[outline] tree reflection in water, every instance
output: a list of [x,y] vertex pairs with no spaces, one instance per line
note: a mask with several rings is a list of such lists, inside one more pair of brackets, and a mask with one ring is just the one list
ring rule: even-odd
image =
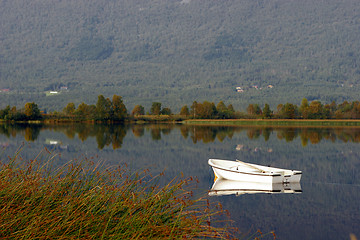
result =
[[231,139],[235,133],[245,132],[249,139],[256,139],[263,137],[265,141],[269,140],[271,135],[275,135],[278,139],[290,142],[299,139],[304,147],[310,143],[315,144],[319,143],[323,140],[329,140],[333,142],[337,140],[345,142],[360,142],[360,128],[346,127],[327,128],[305,127],[255,127],[205,126],[174,124],[134,124],[130,125],[100,124],[55,124],[51,125],[47,124],[12,124],[0,123],[0,134],[4,135],[8,138],[23,134],[25,141],[35,141],[43,130],[49,130],[58,132],[62,132],[70,139],[77,137],[83,142],[90,138],[96,138],[99,150],[111,145],[113,149],[121,148],[125,136],[130,128],[135,137],[142,137],[146,132],[150,133],[152,140],[161,140],[162,136],[169,134],[175,129],[180,131],[181,135],[186,139],[190,137],[194,144],[198,142],[208,143],[216,141],[222,142],[226,138]]

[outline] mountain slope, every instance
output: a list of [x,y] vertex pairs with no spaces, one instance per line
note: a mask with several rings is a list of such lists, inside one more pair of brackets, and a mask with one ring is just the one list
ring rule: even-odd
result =
[[[299,105],[303,97],[329,102],[334,100],[338,102],[357,100],[359,91],[360,23],[360,3],[356,0],[338,0],[320,1],[300,0],[296,1],[282,0],[271,1],[253,0],[232,1],[158,0],[151,1],[117,0],[46,0],[38,1],[12,0],[0,0],[0,89],[10,89],[9,93],[0,93],[1,107],[8,104],[22,105],[27,101],[36,101],[40,107],[59,111],[70,101],[78,104],[84,101],[90,104],[95,102],[99,93],[109,97],[114,94],[121,95],[130,110],[135,104],[142,104],[148,108],[152,101],[159,101],[175,110],[195,100],[232,103],[237,109],[245,109],[249,103],[270,103],[273,108],[280,103],[291,102]],[[61,94],[46,96],[45,91],[58,91],[62,88]],[[245,92],[239,93],[234,90],[239,86]]]

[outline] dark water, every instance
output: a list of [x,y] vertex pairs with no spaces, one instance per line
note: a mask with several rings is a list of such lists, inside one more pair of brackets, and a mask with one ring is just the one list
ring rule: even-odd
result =
[[133,170],[149,168],[154,174],[165,170],[165,180],[170,180],[183,174],[187,176],[195,176],[199,179],[198,190],[199,194],[206,194],[214,182],[214,176],[206,161],[210,158],[237,159],[249,162],[304,171],[301,182],[302,193],[294,194],[247,194],[209,197],[211,201],[220,201],[225,209],[229,210],[236,226],[243,232],[254,232],[258,229],[265,233],[275,231],[278,239],[349,239],[350,232],[360,238],[360,128],[293,128],[201,127],[174,125],[131,125],[123,126],[87,125],[83,124],[50,126],[34,125],[8,125],[0,124],[0,159],[5,162],[9,156],[13,156],[18,148],[24,146],[19,156],[25,159],[34,159],[45,148],[57,153],[53,163],[61,165],[70,160],[88,158],[110,165],[115,165],[125,162]]

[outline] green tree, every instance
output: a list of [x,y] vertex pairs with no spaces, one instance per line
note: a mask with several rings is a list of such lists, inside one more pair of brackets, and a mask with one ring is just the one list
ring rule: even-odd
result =
[[281,114],[282,118],[289,119],[293,119],[297,118],[297,106],[293,104],[289,103],[286,103],[282,109],[282,110]]
[[96,104],[96,109],[97,119],[100,120],[110,120],[112,116],[112,105],[111,101],[107,98],[106,100],[103,95],[99,95],[98,98],[98,100]]
[[229,114],[229,118],[234,118],[235,116],[235,111],[232,104],[229,104],[227,108],[228,114]]
[[5,119],[8,115],[10,111],[10,106],[9,105],[4,109],[0,110],[0,119]]
[[259,105],[257,104],[254,105],[255,109],[255,114],[257,115],[261,115],[262,113],[262,111]]
[[84,120],[92,120],[96,119],[97,115],[96,106],[94,105],[88,105],[84,103],[81,103],[78,107],[74,114],[76,115],[76,118]]
[[75,109],[75,104],[71,102],[72,103],[68,103],[66,107],[63,109],[63,112],[67,115],[73,115],[75,113],[76,107]]
[[217,105],[216,108],[218,116],[220,119],[224,119],[228,118],[228,110],[226,106],[223,102],[224,101],[220,101]]
[[152,105],[150,112],[151,110],[151,114],[156,115],[160,115],[161,111],[161,106],[162,104],[158,102],[153,102]]
[[13,106],[10,110],[7,116],[5,116],[5,120],[12,120],[17,121],[26,120],[30,119],[25,115],[26,114],[17,110],[16,106]]
[[171,115],[172,113],[170,108],[166,107],[167,108],[163,108],[161,111],[161,114],[164,115]]
[[263,118],[268,119],[272,118],[272,110],[271,112],[269,104],[265,104],[264,108],[263,109],[263,113],[262,111]]

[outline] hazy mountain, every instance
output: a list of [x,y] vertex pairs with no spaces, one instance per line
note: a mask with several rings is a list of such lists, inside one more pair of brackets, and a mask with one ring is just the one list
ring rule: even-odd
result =
[[[316,99],[326,103],[334,100],[338,102],[358,100],[360,72],[360,2],[356,0],[231,0],[224,1],[210,0],[51,0],[0,0],[0,108],[9,104],[23,106],[25,102],[36,101],[42,109],[60,110],[69,102],[94,104],[99,94],[109,97],[114,94],[121,95],[130,111],[135,104],[142,104],[148,109],[152,101],[158,101],[177,112],[183,104],[191,104],[194,100],[232,103],[236,109],[243,110],[250,103],[269,103],[273,107],[280,103],[292,102],[299,105],[302,98]],[[60,94],[48,94],[57,90]]]

